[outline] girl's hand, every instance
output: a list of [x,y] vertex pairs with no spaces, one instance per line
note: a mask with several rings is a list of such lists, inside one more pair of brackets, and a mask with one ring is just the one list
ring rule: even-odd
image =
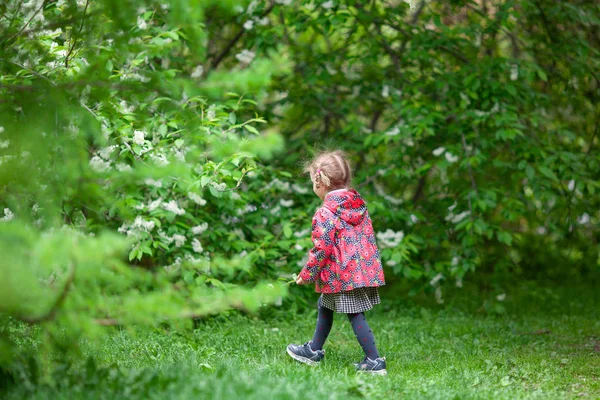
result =
[[297,276],[296,280],[296,284],[301,285],[306,284],[308,283],[301,278],[303,277]]

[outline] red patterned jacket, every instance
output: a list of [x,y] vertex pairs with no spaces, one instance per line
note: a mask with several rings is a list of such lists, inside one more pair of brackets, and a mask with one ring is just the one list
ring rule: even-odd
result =
[[355,189],[330,192],[326,195],[323,206],[318,209],[312,220],[312,239],[314,246],[309,253],[309,260],[299,275],[305,282],[314,282],[316,292],[323,293],[334,293],[351,290],[362,287],[373,287],[385,285],[384,273],[371,222],[365,202]]

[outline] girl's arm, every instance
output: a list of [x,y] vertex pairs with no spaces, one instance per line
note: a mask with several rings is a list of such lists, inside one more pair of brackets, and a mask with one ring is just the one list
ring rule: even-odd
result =
[[333,243],[334,225],[333,216],[328,210],[321,208],[317,212],[313,218],[312,225],[312,232],[311,237],[314,246],[309,252],[309,257],[308,261],[302,270],[299,276],[305,283],[314,282],[325,263],[327,258],[331,252],[331,243]]

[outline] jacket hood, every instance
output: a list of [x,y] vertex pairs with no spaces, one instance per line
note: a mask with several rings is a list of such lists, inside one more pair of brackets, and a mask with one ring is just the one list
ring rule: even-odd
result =
[[366,216],[367,209],[364,201],[358,192],[351,188],[350,190],[336,191],[331,192],[326,195],[324,203],[324,207],[331,211],[333,214],[349,224],[354,226],[360,224]]

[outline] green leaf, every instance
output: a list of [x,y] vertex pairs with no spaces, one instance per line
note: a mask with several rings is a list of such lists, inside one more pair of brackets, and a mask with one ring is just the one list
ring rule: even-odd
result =
[[254,134],[256,134],[258,135],[259,133],[257,129],[250,125],[244,125],[244,128],[250,132]]
[[231,114],[230,112],[228,119],[231,124],[235,125],[236,123],[236,114],[232,112]]
[[283,227],[283,232],[285,237],[287,238],[291,238],[293,234],[293,229],[292,231],[291,223],[287,222]]
[[213,179],[209,176],[203,175],[200,180],[201,184],[202,187],[206,187],[211,181]]
[[508,232],[500,232],[500,231],[496,233],[498,240],[502,243],[507,244],[505,245],[511,246],[512,242],[512,235]]
[[165,137],[167,133],[168,130],[167,125],[163,124],[161,124],[158,129],[158,133],[163,137]]
[[556,182],[560,181],[559,180],[555,173],[550,169],[547,167],[543,166],[539,166],[539,171],[545,176]]
[[136,246],[130,251],[129,256],[129,261],[131,261],[135,258],[136,258],[138,251],[138,247]]

